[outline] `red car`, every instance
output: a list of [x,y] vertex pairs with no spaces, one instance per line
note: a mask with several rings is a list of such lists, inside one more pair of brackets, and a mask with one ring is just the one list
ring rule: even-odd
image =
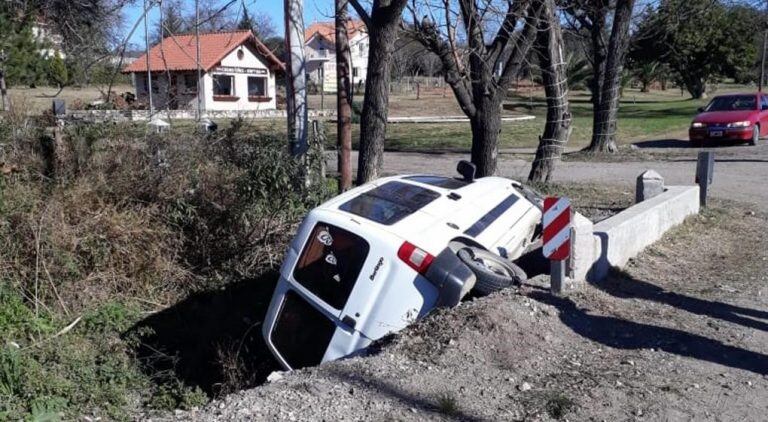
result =
[[706,141],[725,140],[740,142],[747,142],[751,145],[757,145],[761,137],[768,134],[768,95],[761,93],[745,93],[743,94],[731,94],[714,97],[707,106],[699,109],[699,113],[694,119],[689,130],[689,138],[693,145],[700,146]]

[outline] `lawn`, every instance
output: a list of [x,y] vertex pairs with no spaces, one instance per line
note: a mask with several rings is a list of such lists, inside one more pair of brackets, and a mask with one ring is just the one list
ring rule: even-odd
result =
[[[618,126],[618,141],[621,146],[644,140],[678,138],[686,138],[688,125],[700,106],[706,105],[706,100],[693,100],[686,94],[682,97],[678,89],[642,93],[636,89],[627,89],[621,101]],[[389,124],[387,131],[387,148],[393,150],[416,150],[433,149],[468,150],[471,144],[471,131],[468,123],[413,124],[409,123]],[[522,92],[510,97],[506,103],[505,115],[517,115],[526,114],[535,116],[534,120],[502,123],[500,138],[500,148],[530,148],[535,147],[542,132],[546,116],[546,102],[542,91]],[[413,97],[394,96],[390,101],[390,116],[462,115],[453,97],[432,96],[418,100]],[[580,148],[588,144],[591,136],[592,106],[587,92],[574,92],[571,96],[571,106],[574,119],[569,147]],[[728,92],[747,88],[734,86],[720,87],[719,93]],[[327,124],[329,140],[335,139],[335,124]],[[353,130],[353,143],[359,138],[359,125],[354,125]],[[319,106],[319,102],[310,99],[311,106]],[[334,105],[326,99],[325,103],[328,107]]]
[[[627,88],[621,101],[618,126],[618,141],[621,146],[644,140],[685,138],[689,122],[696,113],[697,108],[705,104],[707,100],[692,100],[687,94],[683,95],[676,89],[643,93],[636,89]],[[398,123],[388,125],[386,148],[390,150],[412,151],[425,150],[469,150],[471,143],[471,131],[468,123],[432,123],[426,124]],[[502,123],[500,149],[536,147],[544,126],[546,115],[546,104],[543,91],[519,90],[505,102],[504,116],[535,115],[535,120]],[[390,116],[463,116],[451,92],[435,91],[424,93],[419,100],[413,95],[391,95],[390,100]],[[580,148],[588,144],[591,136],[592,108],[587,91],[576,91],[571,94],[571,105],[573,116],[573,129],[569,147]],[[12,88],[10,92],[12,100],[32,113],[38,113],[49,108],[54,88]],[[99,98],[100,94],[96,87],[88,88],[66,88],[60,96],[70,104],[76,99],[88,102]],[[267,131],[283,131],[285,126],[283,120],[252,120],[248,125]],[[335,143],[336,124],[329,122],[325,125],[330,145]],[[722,85],[717,93],[751,89],[732,85]],[[311,95],[309,99],[310,108],[319,109],[321,105],[320,95]],[[325,108],[335,108],[335,97],[328,93],[323,100]],[[359,136],[359,123],[353,126],[353,146],[357,147]],[[130,86],[121,85],[114,88],[115,92],[130,91]],[[354,100],[361,103],[362,96],[358,95]]]

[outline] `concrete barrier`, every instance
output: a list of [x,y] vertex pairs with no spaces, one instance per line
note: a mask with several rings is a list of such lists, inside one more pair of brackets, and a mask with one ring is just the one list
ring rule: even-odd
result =
[[599,243],[600,255],[596,258],[587,278],[591,280],[600,280],[606,277],[611,267],[621,267],[647,247],[660,239],[666,231],[680,224],[689,216],[699,213],[699,186],[669,186],[665,192],[657,196],[639,203],[609,218],[594,225],[594,235]]

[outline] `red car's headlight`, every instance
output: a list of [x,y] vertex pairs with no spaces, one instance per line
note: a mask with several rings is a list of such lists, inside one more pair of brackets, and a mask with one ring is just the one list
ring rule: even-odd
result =
[[692,128],[705,128],[706,126],[706,124],[699,122],[693,122],[691,125]]
[[742,128],[751,126],[751,122],[749,121],[740,121],[736,122],[733,122],[726,125],[729,128]]

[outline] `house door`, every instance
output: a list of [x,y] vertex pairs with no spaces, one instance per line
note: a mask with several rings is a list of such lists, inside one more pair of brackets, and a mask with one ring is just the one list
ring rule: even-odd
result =
[[170,79],[169,95],[168,102],[168,108],[172,110],[178,109],[178,105],[179,103],[178,98],[179,90],[178,88],[180,75],[172,75]]

